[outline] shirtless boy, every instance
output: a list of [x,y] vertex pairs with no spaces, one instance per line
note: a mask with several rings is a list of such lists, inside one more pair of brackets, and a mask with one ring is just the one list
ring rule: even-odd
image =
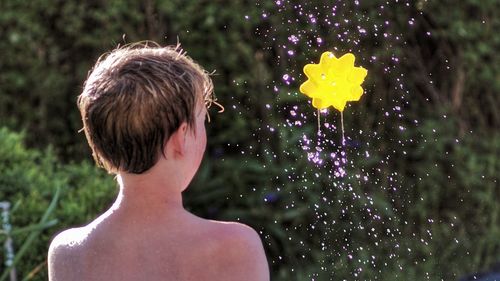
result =
[[202,219],[186,211],[183,207],[181,192],[187,187],[199,167],[206,145],[205,120],[207,113],[207,104],[212,100],[212,83],[206,72],[177,47],[148,46],[142,44],[116,49],[99,60],[88,77],[78,101],[86,136],[97,164],[116,176],[121,189],[116,201],[110,209],[86,226],[67,230],[57,235],[51,243],[48,255],[49,281],[93,280],[117,281],[140,280],[154,281],[159,280],[212,280],[216,281],[233,280],[269,280],[269,270],[261,240],[253,229],[243,224]]

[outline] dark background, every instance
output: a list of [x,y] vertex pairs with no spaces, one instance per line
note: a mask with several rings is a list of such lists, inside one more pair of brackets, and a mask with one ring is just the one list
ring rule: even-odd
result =
[[[111,204],[117,190],[112,177],[94,167],[84,136],[77,131],[82,127],[76,101],[88,71],[102,53],[124,44],[141,40],[153,40],[163,44],[181,43],[189,55],[214,74],[215,93],[227,110],[220,115],[213,111],[207,128],[209,137],[205,161],[185,197],[186,207],[202,217],[224,220],[238,220],[252,226],[261,234],[274,280],[457,280],[466,275],[488,270],[500,261],[499,157],[500,153],[500,55],[500,2],[496,0],[362,1],[278,1],[113,0],[107,1],[1,0],[0,5],[0,145],[0,199],[17,204],[10,217],[14,229],[38,222],[58,186],[62,193],[52,217],[59,221],[56,225],[42,231],[17,266],[18,275],[29,280],[46,280],[46,253],[51,237],[67,227],[85,224]],[[340,55],[350,51],[356,55],[356,64],[369,69],[363,86],[365,93],[359,102],[351,103],[344,112],[347,141],[345,146],[340,145],[340,129],[326,130],[321,146],[323,155],[346,152],[345,177],[335,177],[335,163],[327,161],[319,167],[308,160],[308,152],[314,151],[317,137],[316,111],[297,89],[305,79],[301,68],[307,63],[316,62],[325,50]],[[339,127],[340,115],[332,109],[322,115],[322,121]],[[14,236],[14,249],[19,249],[28,236],[21,234]],[[312,140],[311,150],[304,150],[305,138]],[[3,250],[0,259],[6,260]]]

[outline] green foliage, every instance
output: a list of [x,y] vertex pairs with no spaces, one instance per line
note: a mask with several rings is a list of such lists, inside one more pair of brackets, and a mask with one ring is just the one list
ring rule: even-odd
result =
[[[0,199],[9,201],[15,206],[11,214],[11,223],[13,227],[13,232],[20,228],[39,223],[40,219],[47,209],[58,186],[61,190],[60,200],[49,218],[56,219],[60,222],[55,226],[43,231],[31,244],[27,253],[16,266],[17,271],[23,276],[27,276],[31,272],[36,276],[35,280],[46,280],[46,257],[50,241],[55,234],[63,229],[84,224],[106,209],[110,204],[115,194],[115,185],[110,177],[87,163],[62,165],[57,162],[52,150],[40,151],[26,148],[23,143],[23,135],[11,132],[5,128],[0,128],[0,170],[3,174],[0,178]],[[30,234],[29,232],[14,234],[14,250],[18,251]],[[3,262],[0,266],[0,273],[4,268]]]
[[[500,222],[499,218],[500,210],[496,199],[500,194],[497,171],[500,167],[500,162],[496,160],[500,147],[500,136],[497,132],[490,135],[471,133],[459,137],[458,119],[429,119],[413,131],[408,133],[408,137],[418,141],[408,149],[407,158],[416,166],[402,166],[399,171],[405,183],[402,193],[410,195],[411,203],[403,218],[412,223],[404,228],[404,236],[424,239],[412,247],[414,257],[423,257],[419,262],[426,272],[434,273],[436,279],[453,280],[458,278],[457,273],[462,273],[478,271],[498,262],[498,254],[500,250],[500,244],[498,240]],[[446,263],[446,271],[439,269]],[[435,257],[429,259],[429,252]]]
[[[140,12],[132,8],[138,3],[134,1],[92,2],[58,1],[48,1],[40,0],[27,2],[14,0],[1,1],[0,30],[2,56],[0,60],[0,124],[18,128],[26,128],[30,133],[27,138],[28,144],[43,148],[52,143],[59,154],[72,159],[75,152],[81,157],[81,151],[87,151],[84,143],[75,138],[75,132],[80,128],[79,115],[75,109],[76,99],[87,72],[100,54],[122,42],[122,34],[127,33],[127,25],[134,25],[134,29],[141,24],[142,17]],[[144,36],[127,38],[131,40],[138,40]],[[57,118],[53,118],[54,111],[61,115]],[[103,37],[109,40],[102,41]],[[61,147],[68,148],[62,151]]]
[[[10,240],[8,254],[11,257],[7,258],[8,262],[5,263],[6,268],[0,277],[0,281],[6,280],[8,276],[12,277],[12,274],[16,274],[14,270],[17,265],[22,261],[24,256],[31,248],[33,242],[39,237],[42,230],[52,226],[57,223],[57,220],[53,220],[49,221],[49,218],[54,210],[57,204],[59,198],[60,192],[60,188],[57,188],[54,196],[52,200],[42,216],[38,224],[33,224],[23,228],[12,231],[10,224],[5,231],[6,240]],[[14,254],[12,247],[12,237],[24,232],[28,233],[28,236],[20,247],[18,251]],[[29,273],[23,280],[29,278],[35,274],[36,269]]]

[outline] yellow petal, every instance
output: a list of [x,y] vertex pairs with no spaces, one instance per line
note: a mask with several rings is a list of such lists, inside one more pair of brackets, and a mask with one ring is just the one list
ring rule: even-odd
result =
[[337,60],[333,53],[329,52],[324,52],[321,56],[319,65],[320,65],[323,71],[326,74],[330,68],[334,66]]
[[367,74],[367,70],[362,67],[355,67],[353,68],[352,68],[347,77],[348,81],[350,82],[358,85],[362,83],[364,80]]
[[344,73],[348,71],[350,69],[354,67],[354,63],[355,59],[354,55],[350,53],[347,53],[338,59],[336,67],[336,72],[340,73]]
[[318,90],[318,88],[315,83],[311,80],[307,80],[306,82],[302,83],[299,89],[301,93],[302,93],[310,97]]
[[321,56],[320,59],[320,64],[322,64],[326,63],[330,61],[334,58],[335,58],[334,54],[332,52],[326,51],[328,52],[324,52]]
[[324,100],[320,98],[314,98],[312,102],[312,105],[316,108],[322,110],[320,109],[324,109],[330,106],[332,104],[327,103],[326,100]]
[[343,111],[346,104],[346,101],[344,99],[340,99],[336,98],[338,99],[332,99],[332,106],[341,112]]
[[324,76],[325,75],[322,70],[319,64],[306,64],[308,65],[304,66],[304,72],[308,78],[317,82],[321,81],[323,75]]
[[363,94],[363,88],[360,86],[354,86],[356,87],[352,87],[351,90],[350,96],[348,100],[349,101],[359,101],[359,100]]
[[354,67],[355,57],[352,53],[347,53],[340,57],[339,59],[339,63],[343,64],[341,65],[346,65],[352,67]]

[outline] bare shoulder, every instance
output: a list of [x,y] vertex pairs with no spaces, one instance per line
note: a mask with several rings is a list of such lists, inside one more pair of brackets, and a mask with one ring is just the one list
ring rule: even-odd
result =
[[260,238],[257,232],[251,227],[241,223],[231,222],[214,222],[217,226],[216,230],[217,234],[224,242],[233,243],[233,246],[257,246],[262,247],[262,243]]
[[85,238],[85,233],[82,228],[72,228],[64,231],[58,234],[51,242],[48,253],[48,261],[49,281],[68,280],[73,280],[74,275],[79,273],[79,257],[81,256],[82,244]]
[[216,250],[216,256],[219,261],[221,266],[226,269],[224,273],[228,276],[225,276],[219,280],[257,280],[261,281],[269,280],[269,269],[263,245],[259,235],[255,230],[248,226],[240,223],[226,222],[215,222],[217,226],[215,231],[218,238],[218,246]]

